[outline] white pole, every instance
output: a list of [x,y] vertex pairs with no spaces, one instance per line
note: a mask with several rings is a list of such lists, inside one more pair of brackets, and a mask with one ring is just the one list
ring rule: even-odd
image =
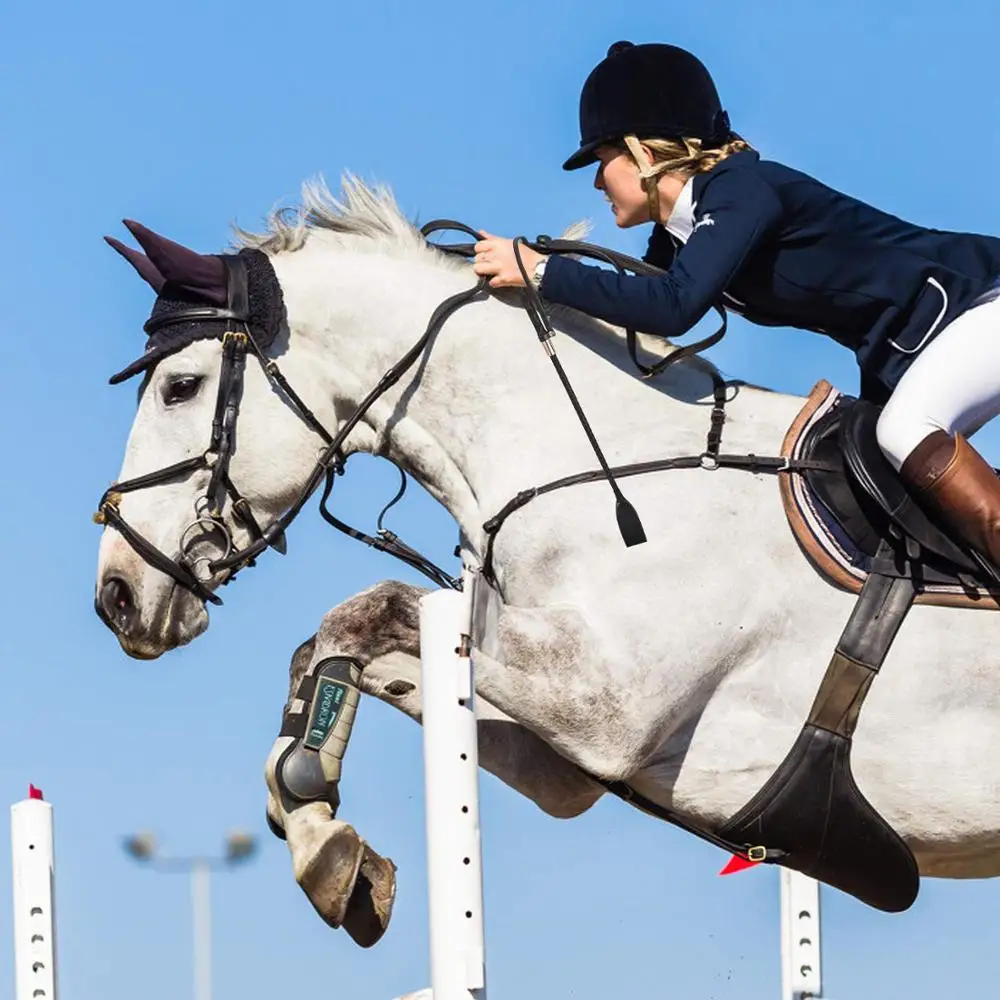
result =
[[191,871],[192,880],[191,885],[192,892],[194,1000],[211,1000],[212,991],[211,982],[211,927],[210,904],[210,866],[208,862],[197,860],[192,864]]
[[782,1000],[803,1000],[822,997],[819,884],[813,879],[793,870],[780,868],[782,983]]
[[43,801],[39,792],[31,786],[29,798],[11,806],[15,958],[16,1000],[56,1000],[57,990],[54,902],[54,859],[53,814],[51,805]]
[[482,873],[478,786],[478,750],[472,662],[468,652],[469,612],[468,595],[461,592],[442,590],[430,593],[420,600],[420,633],[428,875],[431,977],[433,1000],[486,1000]]

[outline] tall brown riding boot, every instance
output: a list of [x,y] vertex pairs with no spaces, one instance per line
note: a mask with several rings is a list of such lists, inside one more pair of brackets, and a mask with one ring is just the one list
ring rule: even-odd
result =
[[943,431],[935,431],[923,440],[905,461],[899,475],[916,493],[917,499],[954,531],[960,539],[983,555],[995,566],[1000,567],[1000,479],[989,465],[959,433],[953,438]]

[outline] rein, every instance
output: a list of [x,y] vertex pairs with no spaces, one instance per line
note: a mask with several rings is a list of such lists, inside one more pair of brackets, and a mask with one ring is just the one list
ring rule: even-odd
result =
[[[144,328],[148,335],[169,324],[226,320],[220,377],[209,447],[201,454],[148,474],[114,484],[102,495],[94,521],[114,527],[146,562],[204,601],[220,606],[224,602],[209,586],[216,574],[225,573],[224,586],[268,548],[284,553],[286,530],[321,485],[320,514],[329,524],[353,538],[400,559],[442,587],[461,589],[461,580],[449,574],[383,527],[383,517],[406,491],[406,474],[400,468],[401,488],[379,515],[374,537],[339,520],[327,507],[336,477],[345,471],[346,460],[342,448],[347,437],[376,401],[405,375],[455,310],[490,293],[488,277],[437,305],[422,335],[398,362],[387,370],[334,435],[329,432],[291,386],[276,363],[261,350],[250,327],[246,263],[238,254],[220,257],[227,269],[227,307],[199,306],[172,312],[148,321]],[[482,570],[486,579],[494,583],[493,556],[495,539],[506,518],[538,496],[573,485],[606,479],[615,497],[617,522],[627,547],[647,541],[640,519],[615,480],[670,469],[738,468],[754,472],[782,472],[817,467],[815,463],[772,457],[719,454],[729,384],[712,370],[713,402],[705,451],[697,455],[610,467],[551,343],[555,335],[542,300],[526,272],[519,252],[522,244],[544,254],[571,254],[600,260],[624,272],[660,277],[665,271],[636,258],[585,242],[540,237],[533,243],[520,236],[514,240],[514,253],[525,282],[525,308],[545,351],[552,362],[601,466],[520,492],[482,526],[488,540]],[[293,504],[262,529],[229,475],[248,352],[255,356],[271,386],[287,399],[294,411],[326,444]],[[194,518],[181,534],[176,559],[166,554],[126,522],[119,509],[123,494],[176,480],[204,469],[209,471],[209,484],[194,506]],[[629,355],[644,378],[653,378],[670,366],[718,343],[726,333],[726,313],[720,304],[714,305],[723,322],[711,336],[680,348],[650,367],[638,360],[636,331],[625,330]],[[224,540],[222,557],[189,557],[188,545],[211,534]],[[479,233],[458,221],[443,219],[427,223],[420,231],[425,238],[438,231],[461,231],[479,240]],[[239,549],[222,515],[227,495],[235,519],[250,534],[251,543]],[[445,254],[472,258],[474,244],[429,244]]]

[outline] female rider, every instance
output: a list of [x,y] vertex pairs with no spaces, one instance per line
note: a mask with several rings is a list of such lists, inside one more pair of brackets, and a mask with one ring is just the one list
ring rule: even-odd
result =
[[[620,228],[654,222],[645,260],[667,271],[662,278],[622,275],[561,256],[546,257],[522,246],[522,261],[543,297],[619,325],[669,337],[683,335],[717,302],[744,315],[749,321],[802,328],[826,334],[856,352],[864,397],[885,405],[877,425],[878,445],[912,491],[969,545],[1000,566],[1000,478],[965,439],[1000,410],[1000,239],[922,228],[882,212],[779,163],[764,160],[732,130],[707,69],[692,54],[671,45],[618,42],[585,81],[580,102],[581,147],[563,164],[568,171],[597,162],[595,187],[606,194]],[[496,287],[523,285],[511,241],[482,233],[473,269]]]

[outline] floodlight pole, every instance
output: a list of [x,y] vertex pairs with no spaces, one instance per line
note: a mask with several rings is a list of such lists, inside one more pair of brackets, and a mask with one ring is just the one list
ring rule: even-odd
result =
[[192,863],[191,870],[193,949],[194,1000],[211,1000],[212,991],[211,982],[211,911],[210,890],[211,864],[199,858]]
[[169,873],[186,872],[190,875],[191,885],[194,1000],[212,1000],[211,937],[211,873],[213,869],[227,869],[250,858],[257,848],[253,837],[238,833],[231,834],[226,843],[226,853],[219,856],[161,857],[157,855],[154,837],[147,834],[127,838],[124,845],[126,851],[134,860],[147,865],[156,871]]

